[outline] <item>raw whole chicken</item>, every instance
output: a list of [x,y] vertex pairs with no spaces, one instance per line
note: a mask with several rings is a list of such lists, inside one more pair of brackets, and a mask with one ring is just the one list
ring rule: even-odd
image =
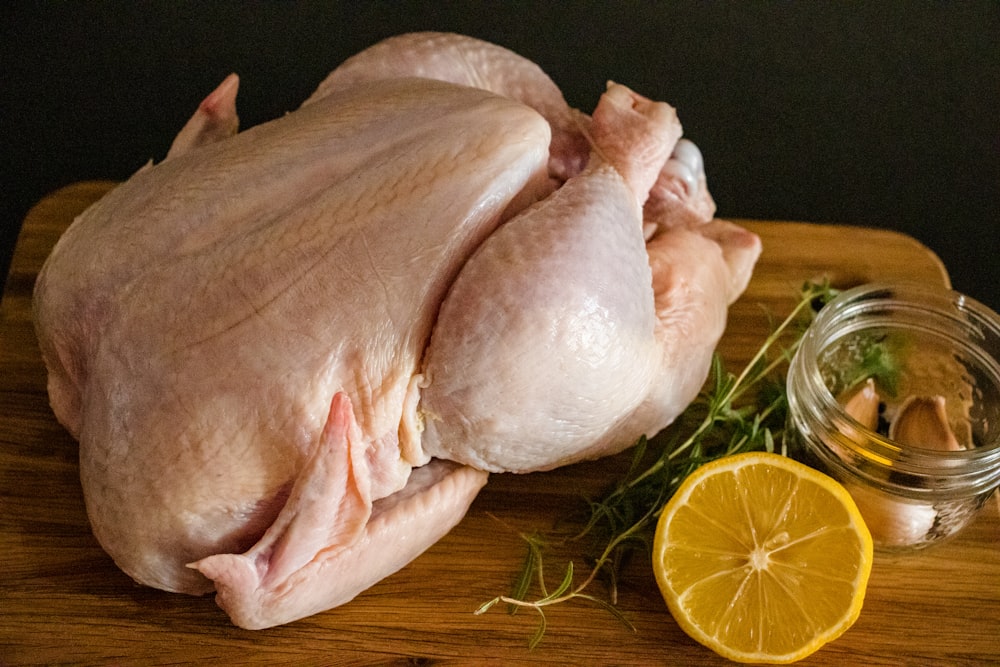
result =
[[422,33],[394,37],[344,62],[297,111],[237,134],[235,75],[205,99],[160,164],[145,167],[82,214],[61,238],[36,282],[35,319],[54,413],[80,444],[81,480],[95,537],[125,572],[142,584],[192,594],[212,592],[237,626],[262,629],[339,606],[409,562],[458,523],[491,472],[535,472],[617,452],[671,423],[701,388],[730,303],[744,290],[761,249],[757,236],[715,219],[698,149],[685,139],[673,109],[611,82],[591,116],[569,109],[557,87],[537,66],[501,47],[452,34]]

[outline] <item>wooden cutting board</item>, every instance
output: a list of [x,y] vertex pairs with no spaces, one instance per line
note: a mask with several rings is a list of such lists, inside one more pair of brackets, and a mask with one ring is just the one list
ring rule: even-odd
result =
[[[665,610],[648,565],[638,559],[629,566],[620,587],[619,606],[637,630],[633,633],[597,606],[571,604],[549,610],[546,640],[533,651],[526,647],[539,619],[532,612],[509,616],[499,607],[480,617],[472,613],[483,602],[506,591],[521,565],[525,549],[518,532],[543,531],[578,506],[580,496],[599,492],[628,459],[622,456],[542,474],[493,476],[460,525],[413,563],[338,609],[272,630],[251,632],[232,626],[210,597],[195,598],[138,587],[115,567],[90,534],[79,484],[76,444],[54,419],[48,407],[44,372],[31,325],[30,296],[35,276],[56,239],[77,214],[114,184],[88,181],[61,189],[40,202],[24,222],[0,311],[0,577],[0,664],[106,663],[145,665],[182,662],[217,664],[276,662],[284,664],[488,663],[653,664],[711,665],[725,662],[685,636]],[[913,557],[877,555],[862,616],[846,634],[802,663],[817,665],[981,664],[1000,662],[1000,515],[995,495],[975,523],[956,539]],[[915,240],[895,232],[784,222],[744,221],[764,239],[764,253],[746,295],[731,309],[729,328],[720,349],[735,369],[764,341],[771,318],[788,312],[803,281],[827,274],[839,287],[879,279],[912,279],[931,284],[949,284],[940,260]],[[564,562],[553,562],[550,577],[558,582]]]

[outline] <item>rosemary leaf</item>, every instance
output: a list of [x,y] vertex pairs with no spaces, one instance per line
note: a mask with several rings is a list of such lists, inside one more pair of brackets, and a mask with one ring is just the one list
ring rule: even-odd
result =
[[[528,592],[531,582],[537,574],[541,564],[541,554],[542,544],[539,538],[532,536],[522,535],[523,539],[527,542],[527,546],[524,563],[510,593],[510,597],[517,600],[523,600]],[[514,615],[520,607],[510,604],[507,612]]]
[[542,607],[536,607],[540,618],[539,623],[529,642],[529,649],[534,649],[540,644],[545,634],[547,627],[547,621],[546,616]]

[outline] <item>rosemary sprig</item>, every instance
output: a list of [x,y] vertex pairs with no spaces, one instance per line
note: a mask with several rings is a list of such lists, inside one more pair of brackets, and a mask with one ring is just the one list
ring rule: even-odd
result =
[[[805,283],[796,307],[776,326],[738,376],[727,371],[719,354],[714,354],[708,381],[697,397],[670,427],[649,441],[644,436],[635,444],[631,466],[622,479],[598,501],[589,501],[582,528],[571,541],[589,540],[585,556],[591,567],[580,582],[576,583],[574,563],[569,561],[558,586],[549,592],[546,582],[543,554],[545,541],[537,535],[523,535],[528,551],[521,571],[510,594],[497,596],[481,605],[474,613],[483,614],[500,602],[506,604],[511,614],[524,607],[538,612],[540,621],[528,645],[533,648],[539,644],[547,630],[546,608],[573,600],[589,602],[605,608],[629,628],[635,630],[617,606],[617,579],[626,560],[637,550],[649,555],[655,523],[663,506],[689,474],[702,464],[740,452],[758,450],[774,451],[779,446],[784,454],[782,436],[786,417],[785,370],[812,315],[837,292],[827,284]],[[608,588],[606,598],[589,592],[591,585],[600,577],[606,578]],[[540,595],[529,599],[532,582],[536,583]]]

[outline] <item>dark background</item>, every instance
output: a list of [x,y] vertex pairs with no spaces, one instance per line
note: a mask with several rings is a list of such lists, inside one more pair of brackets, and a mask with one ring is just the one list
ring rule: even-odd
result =
[[677,107],[687,135],[702,148],[720,216],[847,223],[905,231],[941,256],[957,288],[1000,310],[997,219],[1000,202],[1000,3],[860,2],[463,2],[168,2],[72,3],[6,3],[0,13],[2,220],[0,276],[4,276],[20,222],[32,203],[59,186],[82,179],[124,179],[148,160],[162,160],[171,140],[201,100],[231,71],[242,75],[238,108],[244,129],[290,111],[343,59],[388,35],[426,29],[462,32],[502,44],[539,63],[562,88],[570,103],[590,112],[608,78]]

